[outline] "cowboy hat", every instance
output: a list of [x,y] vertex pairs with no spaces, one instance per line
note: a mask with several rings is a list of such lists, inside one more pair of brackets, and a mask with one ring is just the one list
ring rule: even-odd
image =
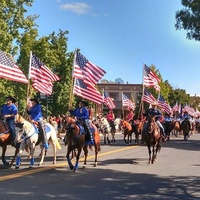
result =
[[12,101],[14,103],[18,102],[17,101],[16,98],[10,95],[5,98],[8,99]]
[[152,106],[156,106],[157,104],[156,100],[155,102],[154,100],[151,104]]
[[34,97],[30,99],[30,101],[34,101],[35,103],[39,103],[39,98],[35,97]]
[[79,102],[83,103],[85,106],[88,106],[88,101],[87,103],[84,99]]

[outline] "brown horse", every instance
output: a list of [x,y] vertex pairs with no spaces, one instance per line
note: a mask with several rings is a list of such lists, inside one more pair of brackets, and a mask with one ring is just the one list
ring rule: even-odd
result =
[[6,160],[5,153],[6,155],[7,145],[11,145],[11,137],[10,132],[8,127],[4,121],[5,120],[1,120],[0,123],[0,145],[2,148],[2,158],[1,158],[4,165],[8,167],[11,167],[12,166],[19,151],[19,149],[17,146],[15,149],[15,153],[12,159],[10,165]]
[[152,117],[148,120],[147,124],[148,123],[143,129],[142,134],[142,139],[146,144],[148,149],[149,155],[149,164],[154,163],[156,159],[157,155],[157,154],[161,149],[162,137],[160,131],[160,129],[157,124],[154,117]]
[[142,134],[142,132],[144,124],[144,120],[137,120],[133,121],[135,122],[136,129],[135,134],[135,141],[138,145],[140,142],[140,137]]
[[173,121],[174,127],[173,132],[176,137],[179,137],[180,135],[181,129],[181,125],[180,121],[175,120],[174,123]]
[[[131,124],[125,120],[121,120],[121,123],[120,123],[122,131],[122,134],[124,134],[124,141],[127,145],[128,144],[132,142],[132,134],[133,132]],[[127,141],[126,139],[127,136]]]
[[[86,135],[81,131],[82,127],[82,126],[76,123],[75,119],[74,119],[70,117],[66,117],[64,127],[65,125],[66,133],[68,147],[66,156],[70,169],[74,169],[74,173],[78,168],[78,164],[80,156],[82,150],[83,148],[84,154],[84,162],[83,169],[85,166],[87,161],[88,151],[88,145],[86,145]],[[91,123],[91,125],[94,129],[93,138],[94,138],[95,156],[95,162],[94,167],[96,167],[97,163],[97,157],[98,153],[100,150],[100,138],[99,133],[95,125]],[[76,148],[77,150],[75,167],[73,165],[70,158],[70,153],[75,150]]]

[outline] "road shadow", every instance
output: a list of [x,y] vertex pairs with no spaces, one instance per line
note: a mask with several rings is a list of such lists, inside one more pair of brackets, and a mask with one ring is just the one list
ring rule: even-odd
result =
[[[87,200],[89,199],[100,200],[132,199],[143,200],[196,200],[200,198],[200,178],[192,176],[177,176],[161,177],[156,174],[152,174],[128,172],[124,172],[108,169],[89,168],[85,169],[79,169],[77,174],[65,167],[61,167],[45,171],[42,173],[38,173],[33,175],[29,175],[9,181],[9,186],[5,181],[0,188],[0,194],[3,199],[13,199],[17,200],[26,199],[32,200],[39,199],[54,199],[83,200]],[[129,162],[125,159],[123,160],[118,160],[118,162],[128,163]]]

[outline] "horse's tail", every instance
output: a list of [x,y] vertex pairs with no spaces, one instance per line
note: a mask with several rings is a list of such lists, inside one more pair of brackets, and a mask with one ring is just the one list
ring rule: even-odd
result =
[[58,139],[56,139],[55,143],[56,141],[56,148],[60,150],[61,148],[61,146],[59,142],[58,143]]

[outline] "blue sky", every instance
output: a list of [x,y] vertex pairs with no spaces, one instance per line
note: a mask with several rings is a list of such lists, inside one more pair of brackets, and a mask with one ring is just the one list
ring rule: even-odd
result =
[[174,26],[175,22],[175,12],[183,8],[181,4],[181,0],[91,0],[71,0],[35,0],[33,6],[28,9],[28,14],[36,14],[41,15],[37,21],[40,36],[48,35],[54,31],[58,33],[59,29],[69,31],[68,40],[68,51],[73,51],[77,48],[81,49],[81,52],[88,60],[102,68],[107,72],[104,78],[110,81],[115,81],[116,78],[121,78],[126,83],[138,84],[142,83],[142,75],[143,64],[150,65],[155,65],[162,75],[163,80],[167,80],[176,89],[178,88],[185,89],[187,93],[200,95],[200,76],[199,72],[200,62],[200,42],[191,41],[186,39],[186,31],[176,31]]

